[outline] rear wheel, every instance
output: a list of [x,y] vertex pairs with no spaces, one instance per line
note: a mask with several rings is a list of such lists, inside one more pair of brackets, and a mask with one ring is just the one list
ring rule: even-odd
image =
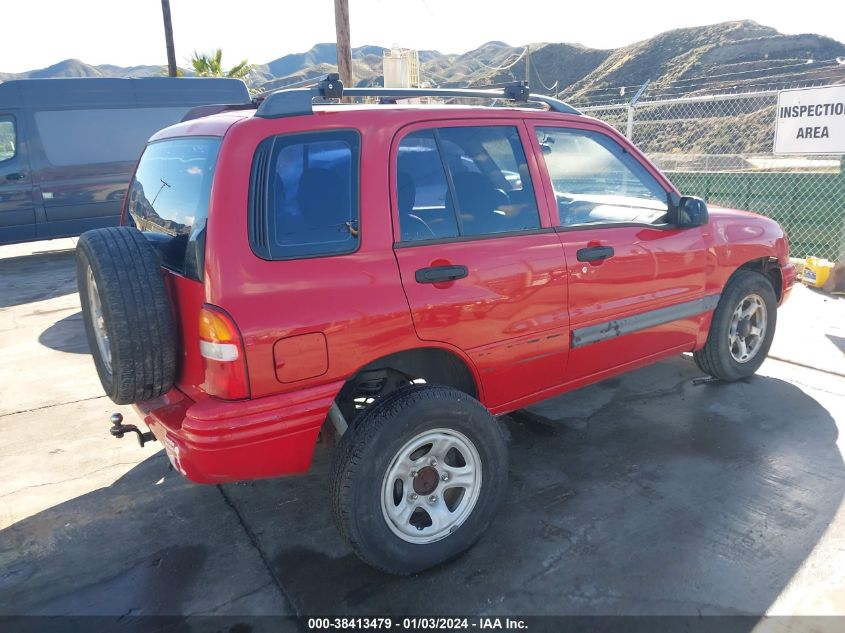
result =
[[693,355],[700,370],[721,380],[730,381],[737,380],[754,374],[766,358],[774,336],[777,313],[777,301],[770,281],[759,273],[748,270],[740,270],[731,279],[726,286],[715,312],[705,346]]
[[369,407],[342,438],[335,456],[331,483],[333,512],[337,526],[360,558],[369,564],[390,573],[407,574],[418,572],[454,558],[470,547],[488,527],[505,494],[507,479],[507,454],[504,438],[497,422],[480,403],[464,393],[451,388],[433,385],[412,385],[386,396]]

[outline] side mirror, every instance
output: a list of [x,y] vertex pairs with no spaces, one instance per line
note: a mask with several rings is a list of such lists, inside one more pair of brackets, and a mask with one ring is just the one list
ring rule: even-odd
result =
[[707,206],[704,200],[698,197],[690,196],[682,196],[677,203],[676,210],[677,226],[681,228],[689,228],[707,225],[709,216]]

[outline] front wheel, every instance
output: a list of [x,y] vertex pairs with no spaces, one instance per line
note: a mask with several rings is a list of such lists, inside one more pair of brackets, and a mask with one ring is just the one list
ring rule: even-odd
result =
[[358,556],[367,563],[386,572],[404,575],[418,572],[454,558],[471,546],[489,526],[504,496],[507,483],[507,452],[503,435],[496,421],[480,403],[464,393],[451,388],[433,385],[416,385],[400,389],[371,405],[341,439],[335,457],[332,476],[332,506],[335,522]]
[[720,380],[734,381],[754,374],[766,358],[774,336],[777,314],[777,300],[770,281],[760,273],[748,270],[740,270],[730,280],[726,286],[714,314],[707,340],[703,348],[694,353],[695,362],[702,371]]

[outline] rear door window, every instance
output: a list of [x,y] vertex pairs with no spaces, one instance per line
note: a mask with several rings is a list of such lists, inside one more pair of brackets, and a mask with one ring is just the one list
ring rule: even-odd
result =
[[253,161],[250,195],[250,240],[255,253],[266,259],[289,259],[343,254],[356,250],[359,243],[359,135],[352,131],[327,132],[289,135],[273,137],[262,142]]
[[440,128],[415,132],[403,138],[398,148],[397,169],[397,197],[401,238],[404,242],[455,237],[470,237],[540,229],[539,213],[523,147],[517,128],[512,126],[462,126]]
[[424,130],[412,133],[403,138],[398,149],[397,172],[397,197],[402,241],[411,241],[431,239],[453,238],[459,235],[456,217],[452,205],[444,167],[437,146],[433,130]]
[[220,138],[186,137],[151,143],[144,151],[129,189],[127,204],[127,221],[131,220],[138,229],[146,233],[161,254],[164,265],[195,279],[201,279],[205,230],[212,182],[220,144]]

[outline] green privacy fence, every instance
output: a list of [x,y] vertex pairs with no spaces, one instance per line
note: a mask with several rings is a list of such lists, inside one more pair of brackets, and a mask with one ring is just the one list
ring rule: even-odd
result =
[[845,173],[761,172],[757,173],[727,172],[670,172],[666,174],[682,193],[702,197],[711,204],[758,212],[776,220],[784,227],[789,237],[792,255],[798,257],[816,256],[831,259],[842,258],[845,245]]

